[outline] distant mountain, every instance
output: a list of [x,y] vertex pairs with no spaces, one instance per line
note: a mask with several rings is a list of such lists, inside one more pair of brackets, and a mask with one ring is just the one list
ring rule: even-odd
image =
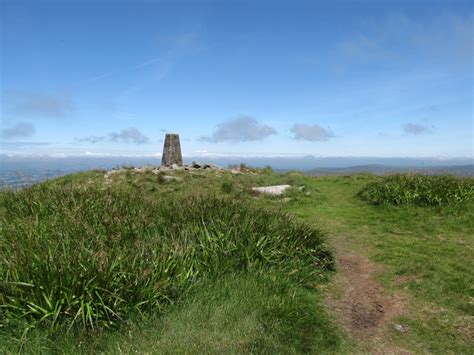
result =
[[[470,158],[441,159],[437,158],[387,158],[365,157],[316,157],[312,156],[298,157],[258,157],[230,156],[201,156],[197,157],[185,157],[184,161],[188,164],[195,160],[201,163],[212,163],[222,167],[243,163],[249,166],[260,168],[270,165],[276,172],[283,172],[291,170],[299,170],[311,175],[339,175],[363,172],[368,172],[376,174],[384,174],[392,172],[420,172],[426,174],[439,174],[446,173],[464,176],[474,176],[474,160]],[[159,166],[161,162],[160,157],[122,157],[118,156],[104,157],[27,157],[9,156],[0,154],[0,186],[24,186],[71,173],[93,169],[103,169],[107,170],[124,165],[131,166],[141,166],[148,165]]]
[[424,174],[429,175],[437,175],[448,174],[460,176],[470,176],[474,177],[474,165],[439,166],[431,167],[406,167],[371,164],[369,165],[362,165],[340,168],[318,168],[305,171],[306,174],[314,176],[335,175],[342,175],[358,173],[370,173],[378,175],[390,174],[391,173],[400,173],[407,172]]

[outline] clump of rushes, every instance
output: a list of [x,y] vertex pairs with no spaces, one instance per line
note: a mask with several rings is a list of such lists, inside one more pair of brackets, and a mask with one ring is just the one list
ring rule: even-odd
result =
[[451,204],[459,204],[474,198],[474,179],[470,178],[460,178],[452,176],[431,176],[412,174],[398,174],[389,176],[383,178],[379,181],[370,183],[357,193],[358,197],[374,205],[385,204],[399,205],[410,204],[424,206],[437,206]]
[[248,202],[214,197],[193,197],[181,198],[174,196],[147,197],[145,191],[59,186],[52,187],[42,184],[18,191],[3,192],[0,244],[0,323],[17,318],[34,326],[40,324],[55,329],[91,329],[112,326],[133,313],[158,311],[174,300],[201,275],[216,276],[237,271],[262,271],[270,269],[286,273],[299,283],[308,284],[324,277],[334,265],[332,255],[325,245],[322,232],[298,221],[288,215],[258,208]]

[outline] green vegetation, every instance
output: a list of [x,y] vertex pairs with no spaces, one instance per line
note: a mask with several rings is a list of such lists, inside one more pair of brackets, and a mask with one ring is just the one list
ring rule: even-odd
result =
[[411,174],[398,174],[382,178],[380,181],[373,182],[369,184],[358,193],[359,197],[373,204],[377,205],[386,203],[395,205],[412,204],[423,206],[434,206],[448,204],[458,204],[474,198],[474,180],[464,178],[464,179],[451,176],[431,176]]
[[3,221],[3,242],[0,249],[2,264],[2,292],[0,299],[5,316],[11,316],[43,322],[53,328],[65,322],[71,327],[78,322],[85,328],[106,327],[123,318],[133,311],[141,312],[159,309],[180,294],[181,290],[203,274],[218,275],[226,273],[269,268],[277,269],[303,283],[324,277],[324,271],[333,267],[332,256],[323,243],[322,234],[317,230],[296,221],[286,214],[269,212],[238,200],[216,198],[211,196],[174,199],[168,196],[150,198],[140,190],[133,194],[113,189],[63,187],[55,188],[40,185],[16,192],[6,192],[3,201],[6,212]]
[[392,322],[407,325],[410,329],[405,333],[397,333],[389,323],[388,334],[396,344],[416,352],[470,354],[473,346],[472,333],[473,329],[474,265],[473,251],[474,247],[474,200],[470,200],[460,207],[450,205],[433,207],[410,205],[370,205],[358,198],[357,193],[366,186],[382,178],[369,175],[352,175],[354,176],[310,178],[307,182],[309,189],[318,189],[310,201],[306,200],[287,205],[288,209],[307,222],[313,222],[327,231],[332,245],[338,245],[343,242],[347,251],[360,255],[368,255],[370,259],[383,267],[377,278],[387,291],[400,293],[408,299],[403,316]]
[[[400,181],[407,178],[358,175],[335,177],[307,177],[297,172],[282,174],[242,167],[246,173],[236,174],[218,171],[172,172],[184,181],[167,181],[162,174],[130,170],[105,177],[103,172],[91,172],[67,176],[17,192],[0,191],[0,271],[1,277],[0,346],[5,352],[48,353],[203,353],[336,353],[369,352],[374,350],[365,338],[350,340],[324,305],[323,297],[338,298],[341,290],[335,290],[332,283],[333,257],[324,241],[324,234],[333,248],[358,255],[364,255],[381,268],[376,276],[387,294],[400,293],[406,300],[401,315],[384,324],[382,345],[423,353],[469,353],[472,348],[473,288],[474,200],[467,198],[473,179],[412,177],[408,178],[438,188],[429,196],[452,196],[440,204],[413,201],[395,206],[387,201],[366,203],[359,195],[385,182]],[[294,186],[282,197],[256,196],[251,193],[251,187],[287,183]],[[460,185],[467,189],[461,204],[451,195]],[[394,323],[403,325],[409,330],[402,333],[393,328]]]
[[[259,275],[274,273],[286,285],[291,281],[295,290],[305,288],[327,279],[328,271],[334,268],[334,259],[325,244],[322,232],[297,220],[286,213],[259,208],[248,199],[233,199],[211,194],[149,194],[153,189],[147,184],[164,185],[163,176],[144,174],[142,182],[135,181],[131,169],[123,173],[126,182],[107,187],[94,184],[84,186],[67,178],[17,191],[3,191],[2,196],[2,241],[0,245],[1,298],[1,318],[23,331],[35,328],[49,329],[52,334],[59,331],[73,332],[98,330],[113,327],[130,318],[139,315],[162,314],[170,305],[183,299],[183,294],[201,278],[210,278],[219,283],[219,278],[238,273],[247,272]],[[263,314],[257,318],[262,324],[262,336],[267,333],[265,320],[268,315]],[[221,186],[225,194],[232,193],[229,180]],[[279,296],[287,304],[293,295]],[[300,307],[307,308],[307,304],[294,304],[296,313]],[[267,335],[277,338],[277,329]]]

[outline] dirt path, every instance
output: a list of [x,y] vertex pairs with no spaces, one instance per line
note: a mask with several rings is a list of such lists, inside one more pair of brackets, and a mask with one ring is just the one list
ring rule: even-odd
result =
[[[410,354],[410,352],[394,345],[390,335],[396,325],[393,318],[405,313],[406,307],[406,297],[400,294],[387,294],[375,279],[376,273],[380,272],[381,268],[372,262],[365,256],[352,252],[348,246],[345,237],[333,238],[332,243],[336,250],[338,273],[326,300],[328,306],[334,313],[338,322],[349,334],[357,344],[360,351],[381,354]],[[406,331],[402,327],[399,331]]]

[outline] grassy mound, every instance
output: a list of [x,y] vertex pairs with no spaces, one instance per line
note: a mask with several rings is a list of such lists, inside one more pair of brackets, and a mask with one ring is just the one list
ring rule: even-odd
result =
[[385,177],[378,181],[370,183],[357,193],[358,197],[374,205],[385,204],[399,205],[410,204],[424,206],[436,206],[450,204],[459,204],[474,198],[474,179],[464,178],[459,178],[451,176],[430,176],[411,174],[398,174]]
[[93,186],[86,188],[72,185],[52,186],[43,184],[19,191],[2,193],[0,256],[0,289],[0,321],[22,320],[31,324],[63,329],[80,328],[84,329],[109,327],[133,314],[159,310],[177,298],[202,275],[214,277],[236,272],[247,271],[276,270],[300,284],[306,284],[325,277],[325,270],[333,268],[333,257],[324,244],[321,232],[298,222],[288,215],[255,207],[247,202],[215,197],[179,197],[168,194],[151,196],[142,190],[126,190]]

